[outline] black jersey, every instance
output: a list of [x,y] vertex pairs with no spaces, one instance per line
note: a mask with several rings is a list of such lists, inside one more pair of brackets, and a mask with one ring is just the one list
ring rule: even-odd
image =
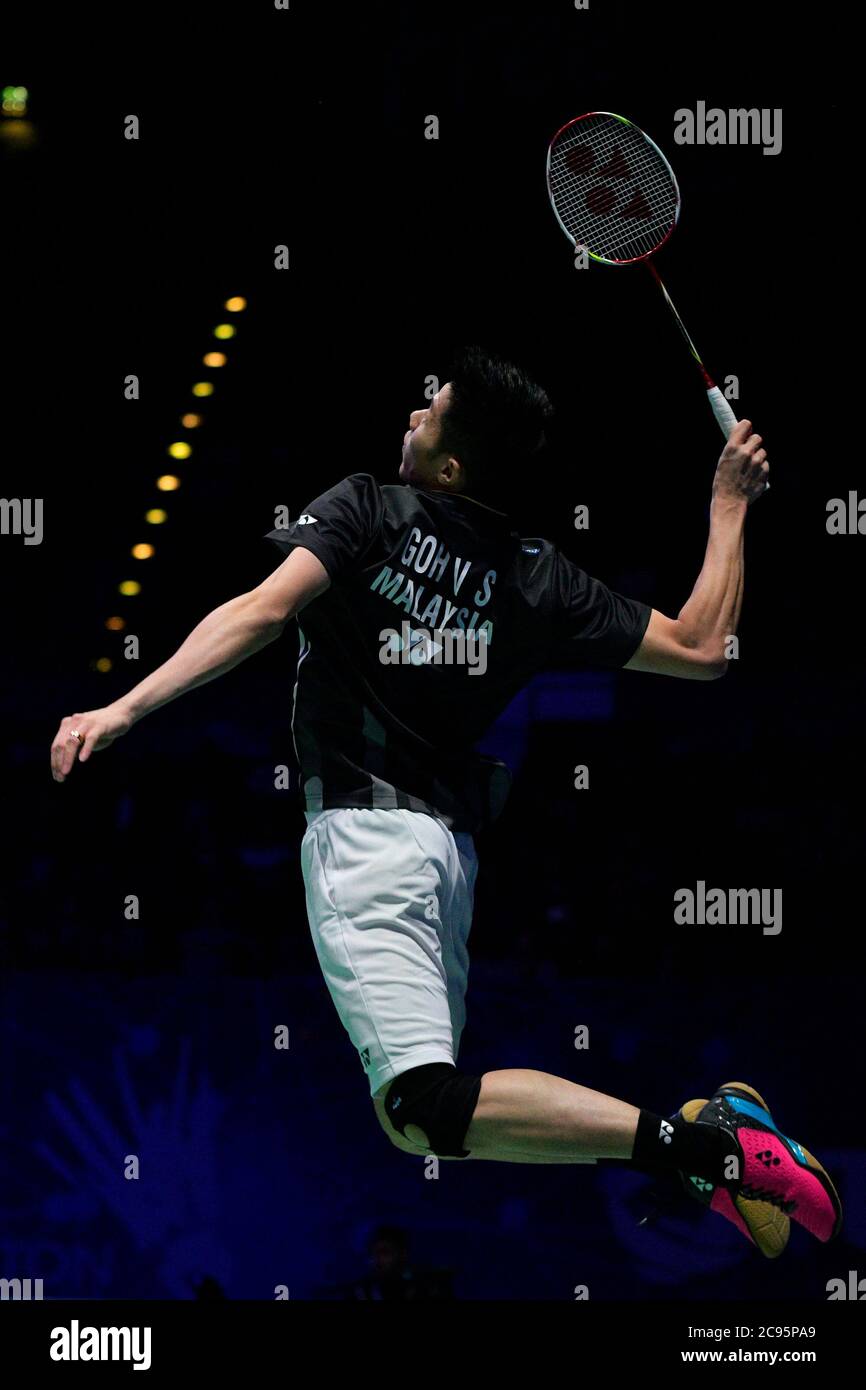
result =
[[508,516],[470,498],[407,485],[381,485],[369,474],[354,474],[316,498],[290,527],[266,534],[285,554],[300,545],[319,557],[332,585],[300,613],[301,645],[294,699],[293,728],[306,810],[340,807],[405,808],[438,816],[453,830],[479,831],[499,814],[511,780],[505,764],[476,753],[474,745],[533,674],[556,663],[620,667],[637,651],[652,613],[648,605],[623,597],[582,571],[547,540],[518,536]]

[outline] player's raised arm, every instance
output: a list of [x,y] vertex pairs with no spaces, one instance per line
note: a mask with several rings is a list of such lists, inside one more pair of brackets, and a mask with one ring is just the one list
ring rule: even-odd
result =
[[277,638],[287,622],[331,583],[325,567],[311,551],[298,547],[256,588],[233,598],[209,613],[192,631],[174,655],[119,700],[103,708],[63,717],[50,751],[53,780],[63,782],[77,759],[85,763],[93,752],[104,749],[142,717],[189,690],[214,679]]
[[623,668],[688,678],[710,680],[725,674],[727,667],[725,641],[736,632],[742,601],[744,574],[743,549],[745,516],[749,504],[765,491],[769,467],[759,434],[751,434],[751,422],[745,419],[736,425],[720,457],[713,485],[709,537],[703,565],[690,597],[675,620],[654,609],[639,649]]

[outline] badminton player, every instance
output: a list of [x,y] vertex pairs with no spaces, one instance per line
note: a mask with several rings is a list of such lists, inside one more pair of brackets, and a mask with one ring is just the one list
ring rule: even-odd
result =
[[474,751],[487,728],[535,673],[568,657],[585,664],[708,682],[725,674],[725,639],[736,632],[743,592],[743,535],[749,505],[766,487],[768,464],[761,438],[746,419],[735,427],[715,469],[705,558],[693,590],[675,618],[611,590],[544,539],[520,535],[510,514],[520,492],[511,484],[535,477],[551,410],[546,394],[517,367],[472,348],[459,355],[449,382],[409,418],[397,483],[381,486],[369,473],[353,473],[310,502],[296,522],[267,536],[286,558],[263,583],[209,613],[168,661],[108,707],[64,717],[52,746],[53,775],[58,782],[153,710],[234,667],[299,619],[300,645],[293,722],[307,824],[301,851],[310,928],[325,980],[367,1078],[377,1117],[393,1143],[408,1153],[528,1163],[614,1163],[679,1176],[686,1191],[729,1220],[768,1257],[782,1253],[792,1217],[823,1242],[840,1228],[840,1203],[825,1169],[802,1145],[780,1132],[760,1094],[745,1083],[726,1083],[665,1117],[554,1075],[528,1069],[492,1069],[477,1077],[459,1068],[476,861],[474,836],[496,818],[508,790],[508,769]]

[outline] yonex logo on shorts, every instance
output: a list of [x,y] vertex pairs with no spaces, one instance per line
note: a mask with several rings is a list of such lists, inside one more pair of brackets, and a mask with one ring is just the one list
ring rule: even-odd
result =
[[302,514],[298,519],[297,525],[304,525],[313,524],[317,522],[316,518],[309,514]]
[[666,1144],[672,1143],[672,1136],[674,1132],[673,1126],[665,1120],[662,1120],[660,1125],[659,1138]]

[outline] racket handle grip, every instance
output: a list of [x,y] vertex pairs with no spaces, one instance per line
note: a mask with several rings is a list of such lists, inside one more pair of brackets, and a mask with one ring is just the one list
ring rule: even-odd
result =
[[709,404],[726,440],[730,435],[738,421],[729,404],[717,386],[713,385],[707,392]]
[[[708,399],[714,415],[726,439],[727,439],[738,422],[729,404],[717,386],[714,385],[707,390]],[[767,481],[764,488],[765,492],[769,490],[770,485]]]

